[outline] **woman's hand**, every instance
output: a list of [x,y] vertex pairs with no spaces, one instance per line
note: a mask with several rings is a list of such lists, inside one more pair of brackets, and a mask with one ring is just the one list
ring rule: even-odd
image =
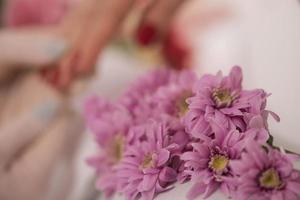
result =
[[62,102],[58,94],[46,85],[35,75],[29,75],[16,83],[7,94],[1,93],[7,97],[2,99],[2,103],[0,131],[0,200],[22,200],[26,199],[35,200],[65,200],[72,183],[73,165],[73,160],[82,129],[80,119],[73,113],[62,109]]
[[67,15],[60,27],[65,38],[71,45],[70,49],[64,57],[59,62],[56,69],[45,70],[44,75],[47,80],[59,88],[66,88],[74,78],[90,74],[94,69],[99,54],[110,41],[120,30],[128,14],[132,8],[138,7],[142,14],[138,24],[137,23],[135,38],[138,43],[142,45],[149,45],[158,42],[163,42],[169,31],[173,19],[176,12],[185,1],[179,0],[166,0],[162,1],[156,0],[141,1],[133,0],[81,0]]
[[69,47],[67,43],[53,27],[31,27],[25,28],[8,28],[0,30],[0,81],[6,80],[10,78],[9,74],[15,75],[16,72],[24,70],[39,70],[43,67],[51,66],[58,61],[62,57]]

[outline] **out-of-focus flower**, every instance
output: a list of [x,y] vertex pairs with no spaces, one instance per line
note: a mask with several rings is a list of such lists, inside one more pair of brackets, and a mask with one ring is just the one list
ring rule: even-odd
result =
[[105,146],[110,138],[114,135],[119,134],[123,135],[127,135],[129,129],[132,125],[132,119],[130,114],[126,108],[119,104],[113,104],[103,99],[96,96],[92,96],[86,101],[85,106],[84,113],[86,121],[87,127],[91,130],[100,146]]
[[109,111],[113,110],[113,106],[110,102],[95,95],[91,96],[85,101],[84,106],[84,116],[87,127],[94,133],[98,132],[99,128],[98,127],[98,121],[102,119],[101,118],[104,113],[108,113]]
[[[136,115],[139,115],[139,106],[142,107],[146,105],[148,106],[149,102],[154,93],[156,92],[159,87],[169,84],[170,78],[173,73],[171,70],[163,69],[157,69],[141,77],[131,84],[128,90],[121,96],[120,101],[123,105],[125,105],[130,112]],[[142,113],[141,115],[142,115],[146,113]]]
[[231,196],[232,189],[234,189],[231,182],[227,181],[229,177],[233,177],[233,173],[229,165],[231,161],[239,158],[242,152],[245,147],[246,142],[245,135],[236,130],[232,130],[228,132],[226,129],[218,128],[214,128],[215,134],[215,138],[213,139],[207,136],[202,135],[199,142],[192,143],[193,150],[189,152],[185,152],[180,158],[185,161],[185,166],[186,168],[185,173],[191,176],[191,181],[195,182],[188,194],[188,199],[194,199],[202,194],[204,198],[207,198],[219,188],[221,188],[222,192],[227,196]]
[[177,179],[177,171],[172,166],[172,152],[176,149],[178,145],[169,143],[168,136],[168,128],[160,123],[154,122],[150,122],[144,125],[146,135],[146,139],[138,142],[128,148],[118,168],[118,174],[120,185],[119,191],[126,196],[126,199],[133,200],[141,196],[145,200],[152,200],[155,195],[166,190],[170,189],[170,184],[174,183]]
[[104,100],[94,96],[87,100],[85,107],[85,113],[87,126],[91,129],[100,148],[98,154],[88,159],[88,163],[95,168],[99,177],[97,183],[97,187],[103,191],[107,198],[114,194],[117,186],[117,180],[116,173],[114,168],[119,163],[122,158],[128,142],[128,131],[132,124],[131,117],[127,110],[123,106],[119,105],[114,105]]
[[178,117],[183,116],[187,110],[187,105],[185,100],[192,95],[192,87],[196,80],[196,77],[194,73],[190,71],[186,71],[178,72],[173,70],[163,69],[158,69],[142,77],[132,84],[131,86],[120,99],[121,104],[125,105],[132,115],[136,123],[145,122],[146,119],[152,118],[156,119],[161,117],[162,115],[167,114]]
[[236,191],[236,199],[251,200],[296,200],[300,198],[300,171],[293,168],[292,160],[288,154],[269,147],[264,149],[252,140],[247,147],[247,152],[243,153],[241,159],[230,163],[232,170],[236,175],[237,186]]
[[54,24],[59,22],[65,14],[70,8],[72,4],[73,4],[78,0],[9,0],[7,6],[5,20],[7,25],[10,26],[36,25],[43,24]]
[[185,121],[188,130],[195,138],[202,134],[208,135],[212,134],[211,124],[210,123],[212,120],[217,121],[221,121],[216,118],[226,119],[222,121],[222,125],[226,126],[230,129],[237,129],[243,132],[247,129],[245,117],[257,115],[262,115],[265,110],[267,94],[262,89],[250,90],[250,91],[242,89],[242,72],[240,67],[233,67],[229,75],[224,77],[222,75],[220,71],[217,75],[205,75],[195,84],[194,90],[195,96],[188,99],[189,110],[186,116]]
[[159,88],[156,93],[153,97],[153,101],[155,101],[160,111],[179,118],[183,117],[186,113],[188,109],[188,105],[186,101],[189,97],[193,96],[192,88],[195,83],[197,79],[197,78],[194,72],[190,71],[182,71],[172,75],[170,79],[170,83],[166,85]]

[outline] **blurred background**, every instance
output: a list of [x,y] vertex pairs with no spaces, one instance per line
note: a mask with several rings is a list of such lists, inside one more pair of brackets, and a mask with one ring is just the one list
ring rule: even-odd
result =
[[[299,82],[300,66],[300,2],[296,0],[213,0],[161,1],[141,0],[135,1],[99,0],[95,5],[95,0],[1,0],[0,58],[0,108],[1,116],[0,146],[10,140],[12,144],[20,147],[26,143],[26,148],[20,148],[21,156],[16,158],[15,165],[22,166],[13,168],[14,173],[9,174],[1,171],[0,176],[7,177],[0,181],[0,199],[17,200],[27,194],[24,188],[24,180],[36,180],[42,191],[47,191],[42,199],[83,200],[96,199],[93,189],[93,170],[86,166],[85,159],[96,151],[95,143],[85,129],[80,116],[83,101],[89,95],[96,94],[115,99],[138,76],[156,67],[170,67],[178,70],[188,68],[195,70],[199,76],[205,73],[215,73],[221,69],[226,75],[232,66],[239,65],[244,69],[244,88],[262,88],[272,94],[268,100],[268,107],[281,116],[281,124],[271,120],[270,128],[275,138],[275,144],[282,145],[295,152],[300,152],[300,138],[298,128],[300,116],[300,86]],[[158,199],[184,199],[185,187],[180,187],[168,194],[164,194]],[[29,173],[35,169],[32,165],[48,177],[36,178]],[[32,135],[23,142],[13,142],[27,137],[29,131],[40,133]],[[10,186],[21,195],[10,196]],[[40,193],[27,199],[41,199]],[[210,199],[218,200],[224,199],[218,194]],[[39,189],[29,185],[27,192]],[[32,130],[23,131],[29,126],[33,126]],[[63,196],[57,190],[65,191]]]

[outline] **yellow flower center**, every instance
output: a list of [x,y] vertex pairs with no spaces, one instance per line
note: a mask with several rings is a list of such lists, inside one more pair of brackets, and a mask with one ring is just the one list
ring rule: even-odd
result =
[[226,89],[215,89],[212,94],[212,97],[218,108],[228,107],[231,106],[232,102],[233,102],[234,98],[231,94],[230,90]]
[[117,163],[122,159],[124,147],[124,138],[121,134],[117,134],[119,135],[116,135],[114,139],[112,140],[110,148],[111,148],[110,150],[110,154],[112,157],[114,161],[115,162]]
[[149,168],[154,167],[153,156],[153,154],[149,153],[147,154],[146,154],[141,165],[142,170],[143,169],[145,169]]
[[176,104],[178,111],[178,115],[180,116],[184,116],[188,110],[188,106],[189,106],[187,102],[186,103],[186,99],[192,96],[192,93],[189,91],[185,91],[182,96],[178,99]]
[[274,189],[280,187],[282,184],[280,177],[278,173],[275,169],[271,168],[263,172],[259,178],[259,182],[261,187],[263,187],[267,189]]
[[214,155],[211,159],[209,163],[210,168],[214,171],[219,172],[221,172],[225,170],[228,165],[229,161],[229,160],[226,156],[222,155]]

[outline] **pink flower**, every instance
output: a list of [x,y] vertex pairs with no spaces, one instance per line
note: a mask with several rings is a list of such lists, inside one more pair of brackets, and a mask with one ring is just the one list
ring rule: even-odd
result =
[[53,24],[58,23],[65,14],[76,1],[77,0],[9,0],[6,12],[6,24],[9,26],[17,26],[32,25],[49,24]]
[[154,95],[153,97],[153,101],[157,104],[158,110],[161,112],[159,113],[163,112],[173,116],[176,117],[180,118],[184,116],[188,110],[188,105],[186,101],[189,97],[193,96],[192,88],[195,83],[197,79],[197,78],[194,72],[190,71],[182,71],[173,75],[170,79],[171,79],[169,84],[160,87]]
[[134,82],[130,86],[128,90],[120,97],[120,103],[126,107],[131,114],[137,124],[144,123],[147,119],[152,118],[156,115],[157,111],[157,107],[153,100],[153,96],[160,87],[169,84],[171,75],[172,77],[175,72],[171,70],[163,69],[157,69],[150,72],[139,78]]
[[159,69],[152,71],[142,76],[132,83],[129,88],[124,94],[121,98],[121,102],[125,105],[131,110],[132,109],[140,103],[152,96],[157,90],[160,87],[169,83],[171,74],[174,73],[170,70],[164,69]]
[[267,147],[262,149],[259,145],[272,144],[272,138],[269,133],[267,121],[268,115],[272,115],[278,121],[279,117],[273,112],[266,110],[266,100],[268,96],[263,90],[243,90],[241,85],[242,79],[242,73],[240,67],[233,67],[229,75],[224,77],[220,73],[215,76],[211,75],[204,75],[197,83],[195,74],[189,71],[157,70],[146,75],[133,84],[117,103],[112,103],[95,96],[91,97],[85,105],[85,116],[88,128],[92,131],[99,148],[97,155],[88,160],[89,164],[95,168],[98,176],[97,187],[104,192],[106,197],[110,197],[116,192],[123,194],[127,200],[135,200],[141,198],[151,200],[158,194],[172,188],[175,182],[193,181],[194,185],[188,193],[188,199],[192,200],[201,195],[206,198],[219,189],[228,197],[235,199],[252,200],[282,199],[295,200],[300,197],[300,171],[293,169],[292,162],[292,156]]
[[104,113],[107,113],[113,110],[113,106],[110,102],[95,95],[94,95],[92,96],[91,96],[85,101],[84,106],[84,116],[87,127],[94,133],[98,132],[99,129],[100,129],[101,132],[101,127],[99,128],[98,123],[99,125],[99,121]]
[[268,112],[265,110],[267,94],[262,90],[259,89],[247,91],[242,89],[242,72],[240,67],[233,67],[229,75],[230,76],[223,77],[220,71],[216,76],[210,75],[204,75],[196,84],[194,88],[195,97],[188,98],[189,110],[184,120],[188,131],[196,138],[203,134],[208,135],[212,135],[211,121],[218,121],[218,118],[225,119],[221,122],[230,129],[237,129],[243,132],[247,129],[248,124],[248,120],[254,116],[259,115],[266,117]]
[[167,127],[160,123],[154,122],[150,122],[144,125],[144,130],[139,129],[146,133],[146,138],[136,143],[128,148],[121,163],[118,167],[117,173],[118,173],[120,185],[119,192],[123,193],[128,200],[134,200],[140,196],[145,200],[152,200],[156,194],[168,190],[170,185],[176,181],[177,177],[177,172],[172,162],[172,152],[177,148],[177,144],[170,144],[168,138],[168,131]]
[[300,197],[300,171],[293,168],[292,158],[284,152],[279,151],[270,147],[266,148],[262,148],[255,141],[250,141],[247,147],[247,152],[243,153],[241,159],[230,163],[230,167],[231,167],[236,176],[236,199],[251,200],[298,200]]
[[248,124],[247,129],[245,132],[245,135],[249,138],[253,139],[254,140],[259,144],[260,144],[264,145],[268,140],[270,136],[269,132],[266,128],[265,121],[261,115],[257,115],[255,116],[254,116],[250,119]]
[[87,126],[91,129],[99,146],[99,152],[94,156],[88,159],[88,164],[96,169],[97,175],[98,175],[97,188],[104,192],[105,196],[109,197],[113,195],[116,189],[118,179],[116,175],[115,166],[119,164],[119,163],[122,158],[127,146],[128,142],[128,137],[127,137],[130,126],[131,127],[132,123],[130,115],[124,107],[120,105],[110,103],[95,96],[87,100],[85,107],[85,114]]
[[113,104],[106,100],[100,98],[96,96],[91,96],[86,102],[84,108],[84,114],[87,126],[91,130],[100,146],[106,146],[108,141],[113,135],[120,134],[126,136],[130,127],[132,126],[132,119],[130,114],[127,109],[123,106],[119,104]]
[[186,197],[190,200],[194,199],[200,195],[201,195],[205,198],[209,197],[212,193],[214,193],[219,187],[226,196],[230,196],[233,189],[231,182],[227,180],[234,175],[229,165],[231,161],[239,158],[245,146],[246,142],[245,134],[235,130],[228,131],[219,127],[214,127],[215,136],[214,139],[204,135],[201,135],[200,141],[192,143],[193,150],[182,154],[181,159],[185,161],[185,166],[186,168],[185,173],[191,176],[191,180],[195,183]]
[[178,117],[184,114],[187,110],[186,98],[192,96],[192,87],[196,80],[196,77],[194,73],[190,71],[184,71],[180,72],[168,69],[160,69],[152,72],[142,77],[132,84],[128,91],[121,97],[120,101],[129,111],[132,115],[134,119],[137,124],[144,123],[147,119],[152,118],[156,119],[161,117],[161,115],[166,114]]

